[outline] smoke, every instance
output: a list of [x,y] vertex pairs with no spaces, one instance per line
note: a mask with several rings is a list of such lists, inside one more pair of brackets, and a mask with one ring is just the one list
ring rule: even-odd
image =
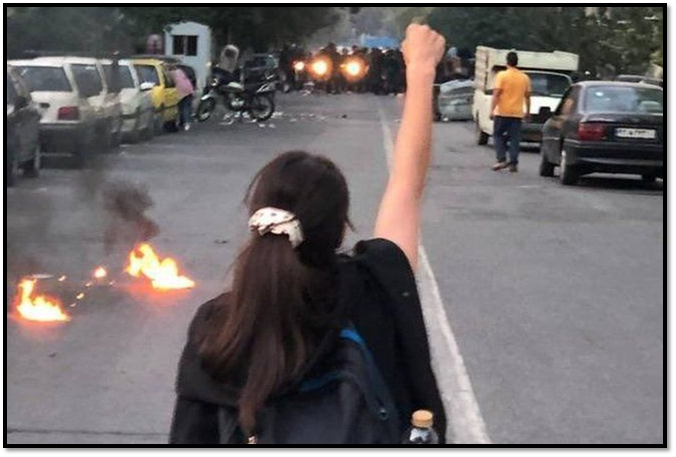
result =
[[159,234],[159,226],[145,214],[152,207],[154,203],[146,187],[144,186],[124,181],[119,181],[107,184],[103,191],[103,200],[104,208],[108,215],[109,219],[104,235],[104,245],[107,256],[121,247],[125,252],[138,244],[149,240]]

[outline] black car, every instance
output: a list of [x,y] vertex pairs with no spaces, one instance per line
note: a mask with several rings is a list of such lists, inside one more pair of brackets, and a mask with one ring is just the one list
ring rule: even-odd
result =
[[556,111],[544,126],[541,153],[540,176],[553,177],[555,167],[559,165],[561,182],[566,185],[575,185],[581,176],[595,172],[639,175],[647,182],[654,182],[656,178],[664,178],[663,105],[663,89],[656,86],[632,83],[596,81],[588,81],[573,85],[566,93]]
[[244,61],[242,72],[245,85],[246,84],[255,84],[270,80],[272,78],[279,79],[281,72],[278,60],[271,54],[253,54]]
[[27,86],[18,73],[11,68],[7,68],[6,81],[6,141],[5,184],[7,188],[13,186],[19,169],[23,169],[25,177],[38,177],[40,165],[40,152],[39,127],[41,116],[39,109],[32,100]]

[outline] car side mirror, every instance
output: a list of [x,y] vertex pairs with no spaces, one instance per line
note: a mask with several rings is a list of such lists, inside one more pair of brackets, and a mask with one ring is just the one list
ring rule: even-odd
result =
[[553,116],[553,113],[550,107],[541,107],[539,111],[539,117],[545,121],[549,119]]
[[153,89],[155,86],[156,85],[151,82],[144,82],[140,84],[139,89],[143,92],[149,91]]
[[28,106],[29,102],[28,98],[25,96],[21,95],[17,95],[14,102],[14,106],[16,110],[22,109]]

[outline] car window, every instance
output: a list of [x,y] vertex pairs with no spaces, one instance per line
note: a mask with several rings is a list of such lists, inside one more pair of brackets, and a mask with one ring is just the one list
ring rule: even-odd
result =
[[71,67],[75,81],[80,90],[86,93],[95,95],[101,93],[103,90],[103,86],[100,73],[95,65],[81,64],[72,64]]
[[172,76],[165,66],[164,68],[163,66],[163,73],[165,81],[165,86],[168,88],[174,88],[175,86],[175,81],[174,81]]
[[155,66],[149,65],[139,65],[135,65],[141,83],[151,83],[155,85],[160,85],[159,75]]
[[31,91],[60,92],[71,92],[72,89],[63,68],[57,67],[46,67],[24,66],[18,68],[19,74],[27,83]]
[[7,81],[6,88],[6,104],[9,105],[13,105],[16,99],[17,94],[13,83],[9,74],[7,74],[6,81]]
[[119,66],[120,84],[121,89],[129,89],[135,87],[134,82],[132,75],[131,68],[126,65]]
[[[105,80],[110,92],[119,93],[122,88],[122,83],[121,81],[123,72],[126,67],[118,65],[116,66],[112,64],[104,64],[102,65],[104,72]],[[132,82],[132,88],[133,86],[133,80]]]
[[571,81],[567,76],[563,75],[540,73],[530,73],[527,75],[531,78],[532,95],[537,96],[542,96],[561,97],[567,90],[570,87]]
[[571,97],[572,93],[572,88],[569,88],[563,95],[563,96],[559,104],[556,109],[555,114],[558,115],[562,115],[564,106],[566,103]]
[[663,114],[663,91],[658,89],[626,86],[595,86],[587,89],[585,96],[585,111],[592,113],[608,112],[613,113],[644,113]]
[[563,98],[560,109],[560,115],[566,116],[572,114],[575,110],[577,106],[577,102],[578,90],[572,89],[573,90],[567,91],[567,95]]

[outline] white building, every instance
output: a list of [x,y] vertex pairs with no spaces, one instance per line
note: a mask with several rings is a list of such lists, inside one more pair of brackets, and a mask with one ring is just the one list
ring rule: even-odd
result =
[[168,25],[165,32],[165,54],[179,58],[184,64],[193,67],[196,73],[198,88],[201,92],[205,84],[210,71],[210,63],[213,57],[213,41],[211,29],[207,26],[196,22],[181,22]]

